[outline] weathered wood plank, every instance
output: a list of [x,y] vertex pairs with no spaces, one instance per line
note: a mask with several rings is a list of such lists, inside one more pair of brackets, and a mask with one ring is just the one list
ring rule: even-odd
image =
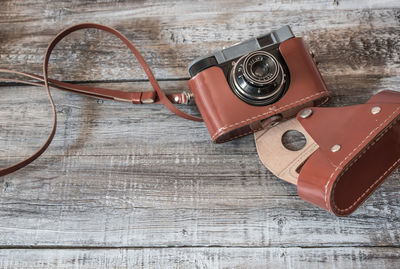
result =
[[[204,153],[209,154],[227,154],[231,153],[250,154],[256,154],[252,139],[240,140],[220,145],[212,144],[207,129],[203,123],[197,123],[184,120],[174,115],[161,105],[135,105],[110,101],[99,101],[95,99],[74,94],[53,90],[53,94],[57,104],[58,116],[58,130],[54,140],[46,154],[51,155],[129,155],[134,153],[143,155],[156,153],[165,154],[179,153],[196,155]],[[42,88],[32,87],[0,87],[2,95],[0,102],[0,125],[2,129],[0,136],[0,164],[4,163],[6,156],[24,156],[35,151],[43,141],[49,131],[51,122],[51,112],[46,93]],[[327,84],[334,96],[328,105],[333,106],[339,106],[363,103],[378,91],[386,89],[399,90],[400,76],[389,77],[357,75],[355,76],[324,76]],[[136,83],[96,84],[100,86],[126,90],[148,89],[148,83],[134,82]],[[160,86],[168,92],[175,92],[186,88],[186,81],[160,82]],[[195,106],[186,107],[181,105],[182,109],[194,114],[198,113]]]
[[[297,35],[303,35],[321,63],[321,72],[339,75],[363,73],[373,75],[388,75],[399,74],[400,23],[399,19],[400,5],[399,1],[359,1],[355,3],[344,1],[338,7],[329,1],[302,1],[276,1],[272,4],[253,1],[217,1],[211,3],[200,1],[180,2],[172,4],[167,1],[147,1],[99,3],[72,4],[68,1],[46,3],[39,1],[7,1],[0,12],[0,67],[13,68],[19,70],[41,73],[41,63],[45,49],[51,38],[63,28],[82,21],[94,21],[116,27],[130,38],[139,48],[159,78],[176,78],[189,77],[186,68],[192,60],[209,52],[264,33],[283,24],[290,24]],[[126,49],[113,38],[93,30],[89,30],[82,33],[76,33],[60,45],[53,57],[50,74],[54,77],[70,80],[98,80],[143,79],[144,75]],[[23,4],[30,8],[20,8]]]
[[[5,178],[2,189],[0,222],[3,228],[1,245],[6,246],[21,245],[82,246],[153,246],[178,245],[271,246],[390,245],[398,245],[400,236],[399,209],[400,176],[398,170],[366,203],[354,216],[341,220],[302,201],[297,197],[296,188],[272,176],[258,160],[251,136],[223,145],[212,144],[204,124],[181,120],[160,106],[154,105],[134,106],[130,104],[107,101],[99,104],[95,99],[53,90],[58,105],[59,127],[55,140],[44,156],[25,169]],[[43,89],[31,87],[12,87],[4,90],[0,103],[1,125],[7,127],[6,135],[0,138],[2,154],[11,163],[37,148],[47,131],[50,120],[43,120],[49,111]],[[379,89],[381,84],[394,86],[397,82],[396,78],[369,77],[363,76],[347,76],[340,80],[335,76],[328,77],[327,83],[337,87],[334,105],[364,102],[373,92],[369,85],[376,84]],[[170,93],[176,85],[184,86],[185,81],[161,83]],[[115,88],[131,89],[124,83],[109,85]],[[144,83],[131,83],[134,88],[144,86]]]
[[271,268],[278,269],[283,268],[287,269],[342,268],[351,269],[355,268],[364,269],[372,268],[395,269],[399,267],[400,252],[398,248],[326,248],[320,249],[304,248],[215,248],[168,248],[146,249],[24,249],[0,250],[0,267],[5,268],[120,268],[223,268]]
[[[109,101],[101,102],[85,97],[54,91],[59,117],[58,130],[54,141],[45,155],[26,168],[0,180],[0,268],[33,267],[86,268],[131,267],[154,268],[206,268],[227,267],[232,268],[398,268],[400,233],[400,171],[396,171],[382,186],[355,214],[348,218],[337,218],[300,200],[295,187],[278,179],[265,169],[257,158],[252,136],[222,145],[211,144],[205,125],[181,120],[159,105],[137,106]],[[376,92],[385,89],[400,90],[400,3],[396,1],[339,1],[338,7],[330,1],[308,0],[263,2],[257,1],[102,1],[55,1],[47,3],[35,0],[0,2],[0,67],[40,73],[43,54],[50,39],[63,28],[82,21],[92,21],[116,27],[134,41],[150,64],[167,92],[179,91],[186,87],[187,65],[194,58],[289,23],[297,35],[303,35],[309,47],[315,51],[321,72],[335,98],[329,105],[336,106],[363,103]],[[129,90],[149,88],[148,83],[137,81],[145,78],[125,49],[105,34],[89,30],[70,37],[57,48],[52,59],[50,76],[67,80],[81,81],[117,82],[98,84]],[[0,88],[0,167],[13,162],[34,151],[41,143],[48,130],[50,111],[43,89],[16,86]],[[187,111],[197,113],[195,106],[190,106]]]
[[1,183],[0,211],[1,235],[0,245],[5,247],[22,245],[33,246],[144,246],[148,247],[169,246],[307,246],[399,246],[400,230],[400,193],[399,171],[392,175],[372,197],[353,215],[347,218],[338,218],[299,199],[295,187],[272,176],[262,165],[255,155],[231,154],[227,155],[159,154],[150,155],[102,156],[57,156],[43,157],[25,169],[3,179]]

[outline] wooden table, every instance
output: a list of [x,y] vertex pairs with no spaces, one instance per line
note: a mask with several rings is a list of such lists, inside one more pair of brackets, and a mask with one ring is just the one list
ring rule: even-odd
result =
[[[338,218],[298,198],[296,187],[277,179],[259,161],[252,136],[219,145],[212,144],[204,124],[181,120],[159,105],[135,105],[95,99],[54,90],[59,122],[55,139],[45,154],[29,166],[0,180],[0,268],[49,268],[108,268],[112,267],[145,268],[400,268],[400,174],[398,169],[351,217]],[[41,65],[47,44],[62,28],[86,21],[101,23],[117,28],[138,46],[166,92],[178,92],[187,87],[187,65],[195,58],[287,24],[291,25],[296,35],[302,36],[316,55],[321,73],[333,95],[330,107],[363,103],[378,91],[385,89],[400,90],[400,6],[399,0],[339,1],[284,0],[266,1],[232,0],[210,1],[62,1],[14,0],[0,2],[0,67],[42,74]],[[51,59],[50,76],[59,79],[128,90],[151,89],[143,73],[125,47],[107,34],[92,29],[74,34],[59,45]],[[0,104],[0,165],[4,167],[33,152],[43,141],[49,131],[51,111],[43,88],[2,84]],[[185,110],[196,114],[195,105]]]

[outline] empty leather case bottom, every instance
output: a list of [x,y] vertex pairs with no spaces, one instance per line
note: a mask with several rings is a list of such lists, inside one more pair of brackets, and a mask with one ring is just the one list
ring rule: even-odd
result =
[[[296,118],[290,120],[268,130],[255,133],[255,139],[258,153],[263,164],[279,177],[285,180],[297,185],[299,196],[303,199],[314,204],[339,216],[346,216],[355,211],[400,164],[400,92],[390,91],[382,91],[373,97],[365,104],[343,107],[313,107],[306,111],[300,111]],[[282,136],[289,130],[295,130],[300,132],[305,136],[306,142],[304,147],[297,151],[288,150],[282,143]]]

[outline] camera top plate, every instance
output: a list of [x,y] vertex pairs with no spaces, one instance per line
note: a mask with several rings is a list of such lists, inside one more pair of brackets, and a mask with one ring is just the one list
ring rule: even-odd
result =
[[265,35],[247,40],[243,42],[236,44],[232,46],[213,53],[203,57],[198,58],[191,63],[188,68],[191,77],[208,68],[212,66],[219,65],[227,62],[257,50],[263,49],[272,45],[278,44],[284,41],[295,37],[290,27],[287,25],[280,28]]

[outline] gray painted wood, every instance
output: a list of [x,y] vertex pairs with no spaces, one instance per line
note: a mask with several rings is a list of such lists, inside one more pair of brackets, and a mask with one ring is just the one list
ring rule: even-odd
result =
[[[181,120],[159,105],[136,105],[98,100],[54,90],[59,122],[55,139],[44,155],[28,167],[0,180],[0,267],[9,268],[21,267],[98,268],[121,267],[172,268],[398,268],[400,241],[400,171],[395,171],[355,214],[347,218],[337,218],[299,199],[295,187],[276,178],[258,160],[252,136],[220,145],[212,144],[204,124]],[[191,1],[170,2],[166,1],[105,1],[93,3],[89,1],[59,1],[45,4],[35,0],[25,1],[1,1],[0,6],[0,67],[40,73],[44,50],[53,36],[63,28],[82,21],[92,21],[114,26],[133,40],[150,64],[165,92],[178,92],[186,88],[187,66],[191,60],[208,52],[265,32],[283,24],[290,24],[297,35],[303,35],[306,42],[315,52],[322,75],[333,95],[329,107],[362,103],[381,89],[400,90],[400,42],[400,3],[396,1],[341,1],[335,6],[332,1]],[[52,59],[51,77],[130,91],[150,88],[143,75],[124,47],[105,34],[90,30],[77,33],[58,46]],[[33,152],[43,141],[49,130],[51,112],[44,90],[40,88],[8,85],[0,88],[0,167],[12,163]],[[186,111],[197,114],[196,106],[189,106]]]
[[214,247],[210,248],[159,248],[129,249],[123,248],[113,249],[24,249],[0,250],[0,268],[91,268],[95,269],[108,268],[189,268],[248,268],[301,269],[305,268],[314,269],[321,268],[325,269],[338,268],[390,268],[397,269],[399,265],[400,253],[397,248],[328,248],[324,249],[302,248],[225,248]]
[[[304,37],[321,62],[320,68],[323,74],[343,76],[356,73],[367,75],[391,76],[397,73],[399,40],[398,13],[399,1],[343,1],[338,7],[327,1],[313,1],[305,0],[288,2],[284,1],[265,2],[261,1],[212,1],[208,3],[201,1],[144,1],[126,2],[108,1],[99,3],[59,1],[43,4],[36,0],[24,1],[6,1],[0,11],[2,27],[0,42],[2,49],[1,67],[12,67],[16,69],[40,73],[43,54],[51,38],[65,27],[84,21],[100,22],[115,27],[129,37],[138,47],[153,69],[157,77],[166,79],[188,77],[186,67],[192,60],[209,52],[261,34],[285,24],[290,24],[296,34]],[[89,80],[144,79],[143,72],[138,68],[126,49],[115,39],[106,34],[92,30],[77,33],[64,41],[55,52],[50,73],[66,80]]]

